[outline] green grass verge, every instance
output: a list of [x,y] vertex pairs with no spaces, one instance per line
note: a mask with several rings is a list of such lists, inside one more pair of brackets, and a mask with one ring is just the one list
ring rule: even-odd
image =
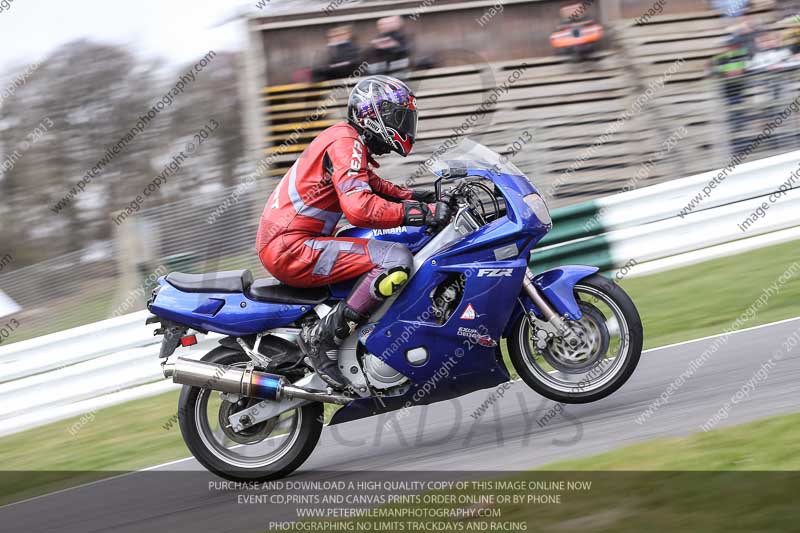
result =
[[[137,400],[103,409],[80,417],[47,425],[0,439],[4,468],[11,467],[15,470],[123,471],[136,469],[186,456],[186,448],[182,441],[177,423],[172,417],[176,416],[178,392],[173,392],[149,398]],[[170,429],[163,427],[172,422]]]
[[[644,324],[645,349],[721,333],[762,295],[764,288],[777,282],[778,278],[795,262],[800,260],[800,240],[643,277],[624,280],[621,284],[637,305]],[[800,296],[800,277],[796,276],[782,287],[780,293],[770,298],[767,305],[752,320],[748,320],[744,327],[750,327],[800,315],[798,303]]]
[[[62,471],[100,471],[109,472],[136,469],[188,456],[188,452],[183,444],[176,424],[168,431],[163,427],[176,413],[177,394],[171,393],[101,410],[94,414],[94,421],[81,425],[80,418],[59,422],[0,439],[4,468],[17,470]],[[721,332],[761,295],[762,288],[773,283],[800,254],[800,242],[793,242],[728,258],[724,258],[676,270],[624,281],[623,285],[637,304],[644,322],[646,347],[653,347]],[[793,280],[782,289],[754,319],[747,322],[747,327],[791,317],[798,315],[797,301],[800,294],[800,283]],[[48,489],[32,478],[18,488],[26,490]],[[75,423],[82,426],[74,437],[68,431]],[[329,416],[333,408],[326,411]]]
[[[188,454],[175,419],[178,393],[173,392],[114,406],[68,420],[57,422],[0,439],[3,470],[16,470],[19,474],[5,472],[0,478],[0,505],[14,501],[114,475],[119,472],[130,471],[184,457]],[[164,428],[171,422],[170,429]]]

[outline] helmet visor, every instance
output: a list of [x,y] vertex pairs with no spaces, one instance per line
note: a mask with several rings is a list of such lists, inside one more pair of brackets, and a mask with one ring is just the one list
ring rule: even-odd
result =
[[385,125],[394,129],[401,134],[412,138],[416,138],[417,124],[418,119],[417,110],[402,106],[391,104],[387,106],[387,108],[381,115]]

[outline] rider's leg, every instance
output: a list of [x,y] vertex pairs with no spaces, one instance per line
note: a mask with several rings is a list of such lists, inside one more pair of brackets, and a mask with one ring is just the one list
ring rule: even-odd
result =
[[347,383],[338,366],[338,348],[360,324],[364,323],[385,299],[393,295],[409,278],[413,264],[413,256],[406,247],[399,243],[360,239],[343,239],[327,237],[305,240],[298,246],[288,246],[279,256],[287,264],[264,264],[278,279],[292,285],[303,286],[316,286],[332,284],[363,275],[347,299],[339,304],[327,315],[301,334],[301,346],[320,376],[334,388],[343,389]]
[[368,241],[367,248],[369,258],[373,265],[372,269],[364,275],[344,302],[340,302],[330,313],[316,323],[304,336],[304,349],[325,381],[335,388],[342,389],[347,383],[339,368],[338,361],[338,349],[345,340],[378,309],[385,299],[393,295],[409,278],[413,264],[413,257],[407,248],[401,244],[381,241]]

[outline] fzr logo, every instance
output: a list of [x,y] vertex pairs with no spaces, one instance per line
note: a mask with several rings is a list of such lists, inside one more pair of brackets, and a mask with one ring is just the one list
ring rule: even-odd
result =
[[479,269],[478,273],[478,277],[511,277],[513,273],[513,269],[509,268],[503,269],[493,268],[495,269]]

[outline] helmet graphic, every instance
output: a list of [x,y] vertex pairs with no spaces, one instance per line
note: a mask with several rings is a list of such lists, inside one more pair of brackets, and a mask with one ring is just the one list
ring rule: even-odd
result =
[[389,76],[378,75],[365,78],[354,87],[350,95],[348,105],[348,121],[367,137],[369,147],[380,154],[394,151],[404,157],[411,152],[416,137],[417,117],[416,99],[410,88],[400,80]]

